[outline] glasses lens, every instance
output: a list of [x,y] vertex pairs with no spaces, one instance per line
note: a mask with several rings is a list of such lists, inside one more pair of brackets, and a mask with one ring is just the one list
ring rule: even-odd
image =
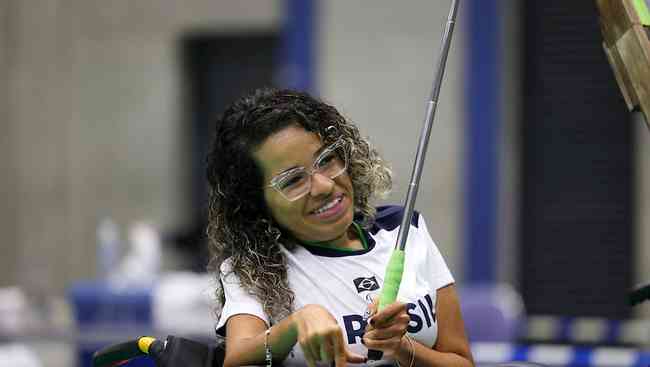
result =
[[[342,174],[347,169],[347,153],[342,144],[335,144],[322,152],[313,165],[313,172],[321,174],[333,179]],[[274,183],[275,188],[280,191],[287,200],[292,201],[296,200],[303,196],[311,190],[311,174],[302,168],[298,168],[279,178]]]
[[284,177],[277,182],[277,187],[284,196],[289,200],[293,200],[299,197],[305,193],[309,191],[310,185],[310,179],[308,174],[304,170],[300,170],[292,173]]
[[347,155],[345,149],[341,146],[335,146],[325,151],[314,164],[315,170],[319,173],[327,176],[331,178],[335,178],[344,172],[347,166]]

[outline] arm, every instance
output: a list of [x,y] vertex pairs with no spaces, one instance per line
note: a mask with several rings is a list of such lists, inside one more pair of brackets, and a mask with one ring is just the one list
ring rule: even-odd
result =
[[[224,363],[224,367],[246,365],[263,364],[265,360],[264,340],[267,327],[266,323],[256,316],[248,314],[239,314],[233,316],[228,320],[226,330],[227,339]],[[289,317],[274,326],[269,339],[274,360],[284,360],[296,341],[296,331]]]
[[416,342],[413,343],[416,351],[415,366],[474,366],[469,344],[464,329],[464,324],[462,318],[458,296],[454,285],[452,284],[437,290],[437,299],[436,310],[438,322],[438,337],[433,350]]
[[[351,353],[346,346],[341,329],[336,321],[327,310],[318,305],[308,305],[271,327],[268,340],[274,361],[284,360],[295,344],[299,343],[307,361],[307,366],[315,366],[315,361],[334,361],[337,367],[346,367],[346,362],[361,363],[365,361],[365,357]],[[265,343],[267,326],[265,322],[256,316],[245,314],[239,314],[231,317],[227,323],[227,337],[224,367],[239,366],[261,364],[265,363]]]
[[401,366],[406,367],[410,366],[412,350],[415,356],[414,366],[440,367],[455,366],[474,366],[467,338],[465,334],[458,297],[454,285],[449,285],[438,289],[436,309],[438,324],[438,337],[433,349],[423,345],[414,340],[409,341],[403,336],[408,324],[408,316],[404,308],[399,310],[391,305],[373,317],[376,321],[368,328],[364,338],[364,342],[368,348],[381,350],[388,356],[392,356],[398,360]]

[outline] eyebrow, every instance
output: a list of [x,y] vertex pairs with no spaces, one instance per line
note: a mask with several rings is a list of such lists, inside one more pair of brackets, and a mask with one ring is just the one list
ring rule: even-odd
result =
[[[292,166],[274,175],[272,178],[279,177],[288,173],[298,168],[304,168],[304,166]],[[332,145],[321,145],[321,147],[317,150],[316,150],[312,156],[314,160],[320,156],[323,152],[323,151],[331,146]]]

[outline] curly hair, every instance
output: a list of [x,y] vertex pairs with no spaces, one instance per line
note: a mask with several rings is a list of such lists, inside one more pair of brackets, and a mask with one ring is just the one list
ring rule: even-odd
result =
[[[216,121],[214,139],[207,158],[207,177],[209,185],[209,214],[207,230],[210,253],[208,268],[219,280],[222,264],[228,260],[230,270],[238,277],[244,290],[255,297],[263,306],[265,312],[273,322],[281,320],[292,312],[294,295],[288,284],[286,260],[280,246],[290,251],[297,246],[297,242],[288,231],[283,230],[269,213],[263,194],[263,177],[252,156],[252,152],[270,136],[289,126],[298,126],[319,135],[324,144],[342,140],[346,143],[349,156],[348,173],[351,179],[354,192],[354,214],[362,219],[360,225],[368,227],[376,213],[371,201],[388,193],[392,185],[391,171],[367,140],[361,137],[357,128],[343,117],[335,108],[304,93],[291,90],[264,89],[257,90],[231,104]],[[216,314],[219,318],[225,300],[222,287],[217,287],[216,294],[217,301]]]

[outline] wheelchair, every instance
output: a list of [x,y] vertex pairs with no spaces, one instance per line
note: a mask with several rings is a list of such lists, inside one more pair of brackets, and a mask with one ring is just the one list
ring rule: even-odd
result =
[[[126,364],[129,360],[143,356],[147,356],[152,359],[157,367],[222,367],[225,354],[223,348],[215,344],[207,344],[184,338],[171,335],[163,341],[150,337],[144,337],[107,347],[96,352],[93,357],[93,367],[115,367]],[[542,365],[529,362],[509,362],[496,364],[477,364],[477,367],[546,367]]]

